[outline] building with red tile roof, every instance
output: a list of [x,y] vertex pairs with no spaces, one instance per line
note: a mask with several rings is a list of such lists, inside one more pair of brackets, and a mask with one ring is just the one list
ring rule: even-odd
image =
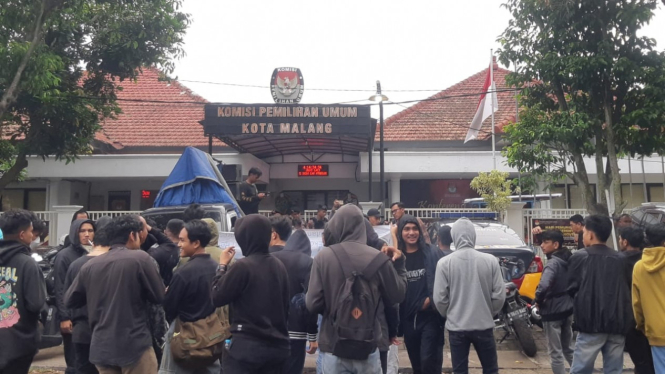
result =
[[[464,141],[469,127],[477,109],[488,69],[484,69],[454,85],[392,116],[385,120],[384,141],[389,142],[449,141]],[[498,104],[498,109],[495,113],[495,129],[497,134],[501,133],[503,126],[514,121],[516,116],[516,109],[515,92],[506,85],[505,76],[511,72],[499,67],[495,61],[494,65],[494,78],[497,92]],[[491,139],[491,120],[489,116],[483,123],[476,142]],[[376,140],[380,139],[377,132]]]
[[[58,205],[75,205],[98,211],[115,209],[142,210],[151,206],[155,196],[175,165],[182,150],[189,145],[208,151],[208,139],[203,130],[205,100],[176,81],[162,81],[158,70],[146,68],[136,81],[119,82],[118,102],[122,111],[116,118],[103,120],[102,129],[95,135],[93,155],[82,155],[73,163],[68,164],[51,158],[29,157],[26,180],[12,185],[2,193],[3,208],[20,207],[36,210],[49,210]],[[442,91],[386,119],[385,128],[385,201],[403,201],[408,208],[437,208],[460,207],[465,199],[477,196],[468,183],[480,172],[492,170],[491,118],[484,120],[478,139],[465,144],[464,139],[476,111],[487,72],[485,67],[477,73]],[[315,209],[320,205],[331,206],[336,199],[345,199],[351,192],[362,202],[381,201],[379,181],[379,139],[377,128],[373,151],[344,148],[342,137],[333,145],[345,149],[338,154],[310,141],[310,136],[302,133],[303,151],[278,154],[239,153],[240,146],[232,139],[225,144],[216,138],[213,142],[213,157],[225,165],[232,165],[240,171],[230,185],[242,180],[252,166],[263,171],[261,190],[273,192],[262,202],[261,209],[272,210],[285,204],[307,210]],[[497,169],[517,178],[518,171],[508,166],[500,151],[502,141],[500,137],[503,127],[515,120],[516,111],[515,92],[504,83],[508,71],[493,63],[499,108],[495,115]],[[633,205],[663,196],[661,165],[656,161],[645,163],[645,187],[637,186]],[[569,181],[551,192],[562,192],[566,197],[552,202],[551,206],[559,208],[581,208],[580,191]],[[245,141],[277,148],[284,139],[249,134],[240,136]],[[297,172],[302,165],[316,165],[326,169],[325,176],[302,176]],[[595,160],[587,159],[587,171],[595,171]],[[368,144],[372,133],[370,129],[364,136]],[[621,170],[629,170],[628,165],[622,159]],[[590,182],[596,184],[596,175],[590,174]]]
[[[208,149],[208,140],[199,121],[204,117],[203,105],[208,102],[175,80],[169,82],[161,79],[159,71],[153,68],[145,68],[136,81],[126,80],[117,84],[122,89],[117,91],[118,103],[123,112],[114,119],[109,118],[102,121],[102,129],[96,136],[98,150],[115,153],[154,152],[164,153],[181,152],[185,147],[190,146]],[[214,150],[220,150],[225,144],[215,139],[213,143]]]

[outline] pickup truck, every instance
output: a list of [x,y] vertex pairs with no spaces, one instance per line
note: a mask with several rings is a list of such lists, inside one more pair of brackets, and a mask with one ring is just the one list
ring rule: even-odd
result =
[[[206,213],[204,217],[213,219],[217,223],[219,232],[230,232],[232,231],[238,216],[232,204],[223,204],[207,204],[202,206]],[[163,230],[166,226],[169,220],[174,219],[183,219],[184,212],[188,206],[183,204],[182,206],[175,206],[152,208],[145,210],[141,215],[145,218],[149,218],[153,220],[157,223],[157,227]]]

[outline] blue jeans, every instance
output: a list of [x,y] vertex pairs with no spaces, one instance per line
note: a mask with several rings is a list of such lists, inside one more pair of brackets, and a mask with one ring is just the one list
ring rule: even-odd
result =
[[320,352],[319,355],[322,359],[322,363],[321,368],[322,374],[382,374],[380,359],[380,354],[378,348],[365,360],[355,360],[339,358],[331,353],[324,352]]
[[653,356],[655,372],[658,373],[665,373],[665,346],[651,346],[651,348]]
[[[318,356],[317,354],[316,367],[316,374],[322,374],[322,352],[319,350],[317,350]],[[317,331],[321,331],[322,316],[320,313],[318,316],[317,327]],[[318,340],[318,335],[317,337],[317,342]]]
[[483,370],[483,374],[495,374],[499,373],[498,360],[493,330],[494,329],[471,331],[449,331],[449,338],[450,348],[453,370],[454,374],[468,374],[468,360],[471,344],[473,344],[482,366]]
[[579,333],[577,338],[573,362],[571,367],[570,374],[591,374],[594,369],[594,363],[599,353],[602,352],[603,358],[603,369],[605,374],[621,374],[623,369],[623,354],[625,342],[625,337],[621,335]]

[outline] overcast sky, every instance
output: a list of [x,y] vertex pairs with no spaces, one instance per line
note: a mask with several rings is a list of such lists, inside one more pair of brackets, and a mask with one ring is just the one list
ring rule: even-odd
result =
[[[306,89],[301,103],[331,103],[365,100],[372,95],[376,80],[380,80],[384,91],[391,101],[405,101],[425,98],[437,92],[389,92],[393,90],[442,90],[488,67],[491,49],[500,47],[496,40],[507,25],[511,15],[501,6],[502,0],[420,0],[400,1],[348,0],[326,1],[248,1],[184,0],[184,10],[192,15],[192,23],[187,33],[184,46],[187,56],[177,62],[175,74],[187,87],[211,102],[273,103],[269,88],[249,88],[187,82],[194,81],[268,86],[274,67],[298,67],[302,71]],[[662,3],[644,33],[660,41],[659,49],[665,49],[665,12]],[[369,92],[317,91],[312,89],[361,89]],[[390,104],[386,109],[386,117],[405,108]],[[378,119],[378,109],[372,114]]]

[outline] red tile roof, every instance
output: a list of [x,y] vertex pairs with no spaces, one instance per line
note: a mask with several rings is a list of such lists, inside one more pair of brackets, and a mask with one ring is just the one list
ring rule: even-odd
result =
[[[192,102],[203,103],[207,101],[176,81],[168,82],[159,80],[159,70],[151,68],[144,68],[142,73],[136,81],[124,81],[117,84],[123,89],[117,93],[122,113],[115,119],[107,119],[102,122],[102,132],[97,134],[96,140],[112,145],[116,149],[128,147],[184,147],[188,146],[207,147],[208,139],[204,134],[202,125],[198,122],[204,118],[204,109],[203,104],[191,104]],[[222,147],[223,143],[215,139],[213,145]],[[144,101],[165,101],[170,103],[142,102]]]
[[[481,93],[488,69],[486,68],[476,74],[433,96],[428,100],[420,102],[388,118],[385,122],[384,141],[464,141],[469,127],[476,111],[480,97],[477,93]],[[498,92],[498,101],[499,107],[495,115],[495,132],[500,133],[504,125],[515,121],[515,95],[513,91]],[[499,67],[495,61],[494,66],[494,78],[497,91],[508,88],[505,82],[505,77],[510,71]],[[491,137],[491,116],[484,121],[477,140],[485,140]],[[378,127],[376,137],[378,141]]]

